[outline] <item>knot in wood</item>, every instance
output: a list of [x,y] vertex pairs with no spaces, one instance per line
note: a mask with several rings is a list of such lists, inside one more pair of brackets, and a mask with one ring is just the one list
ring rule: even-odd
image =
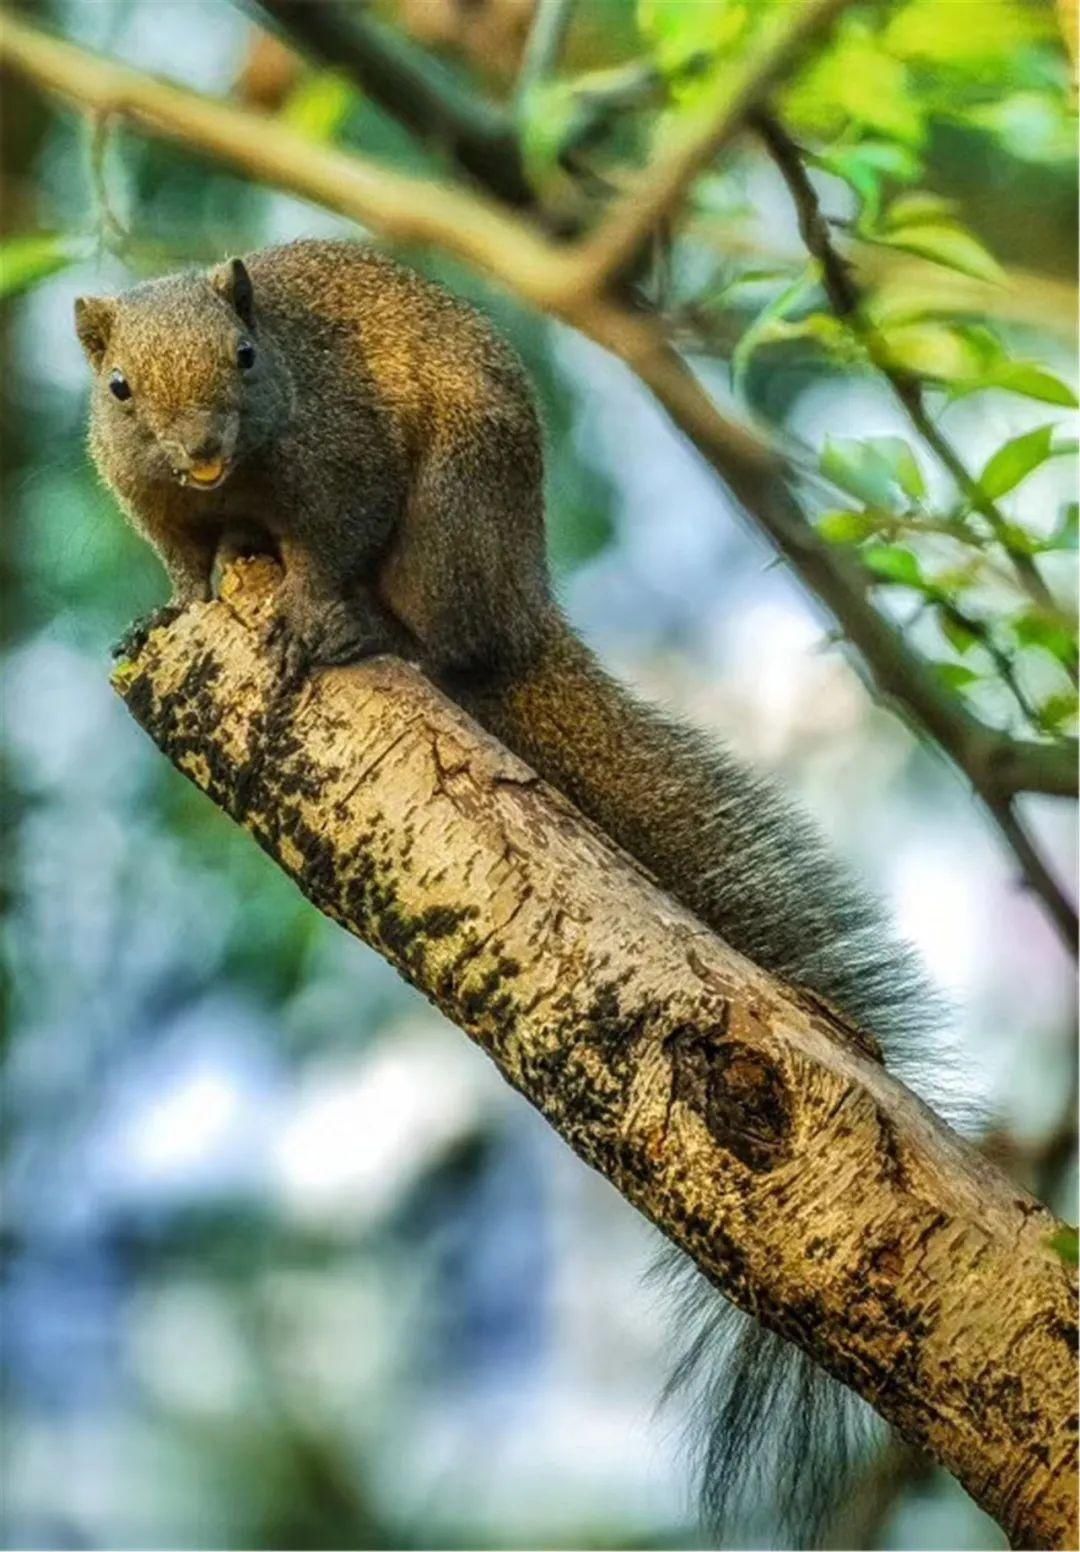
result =
[[664,1047],[672,1063],[672,1098],[690,1106],[702,1119],[716,1143],[754,1172],[764,1172],[776,1168],[790,1157],[793,1109],[788,1083],[778,1068],[759,1050],[740,1041],[724,1039],[727,1024],[706,1028],[680,1026],[667,1037]]

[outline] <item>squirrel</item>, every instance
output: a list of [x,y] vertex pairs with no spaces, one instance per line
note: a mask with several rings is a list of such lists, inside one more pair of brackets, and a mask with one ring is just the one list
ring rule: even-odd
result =
[[[172,610],[210,598],[215,565],[254,546],[277,554],[285,572],[271,637],[285,679],[380,652],[404,655],[566,796],[708,926],[761,967],[832,1004],[894,1060],[927,1033],[936,1008],[910,952],[888,930],[881,911],[774,786],[702,735],[637,700],[608,674],[568,623],[556,602],[546,560],[541,427],[524,367],[487,318],[443,288],[357,242],[305,240],[142,284],[120,297],[79,298],[75,326],[94,373],[89,441],[94,461],[134,525],[156,549],[172,582]],[[871,1413],[795,1348],[728,1305],[681,1257],[692,1339],[672,1383],[695,1385],[703,1423],[703,1506],[714,1529],[749,1502],[748,1478],[803,1540],[814,1540],[831,1501],[837,1448]]]

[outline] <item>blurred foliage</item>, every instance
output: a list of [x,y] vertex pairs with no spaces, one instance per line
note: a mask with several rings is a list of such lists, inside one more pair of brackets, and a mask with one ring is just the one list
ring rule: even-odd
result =
[[85,254],[87,244],[81,239],[63,234],[47,233],[15,237],[0,244],[0,300],[11,298],[41,282],[69,265]]
[[[5,624],[12,691],[2,810],[10,861],[3,955],[10,991],[4,1144],[14,1183],[5,1212],[6,1295],[29,1338],[6,1378],[5,1404],[34,1440],[58,1390],[69,1407],[104,1352],[94,1420],[130,1417],[120,1456],[146,1435],[158,1451],[145,1493],[165,1497],[122,1531],[137,1546],[152,1526],[198,1526],[199,1545],[306,1546],[450,1545],[445,1527],[425,1518],[427,1483],[404,1503],[385,1497],[386,1455],[405,1460],[416,1422],[473,1362],[480,1384],[513,1372],[545,1294],[535,1168],[520,1141],[508,1163],[499,1118],[483,1107],[423,1157],[382,1216],[324,1230],[231,1180],[132,1195],[92,1161],[117,1149],[111,1118],[134,1085],[156,1140],[171,1067],[206,1040],[242,1057],[241,1016],[266,1019],[275,1082],[309,1085],[347,1055],[373,1058],[413,1005],[405,989],[321,918],[231,823],[158,759],[109,699],[101,667],[111,640],[162,596],[161,569],[92,477],[81,447],[86,387],[69,326],[71,288],[108,289],[149,273],[340,223],[112,123],[94,139],[70,116],[12,91],[19,109],[0,145],[6,227],[0,249],[0,324],[5,350]],[[1075,503],[1061,488],[1073,441],[1075,138],[1069,72],[1052,5],[1035,0],[879,0],[850,7],[831,41],[779,95],[775,108],[810,166],[834,242],[851,263],[863,300],[858,319],[838,317],[796,232],[787,194],[759,144],[748,137],[696,182],[686,221],[660,239],[635,283],[697,367],[783,444],[823,538],[857,557],[883,609],[901,619],[950,692],[992,724],[1048,740],[1076,730]],[[559,66],[520,97],[513,92],[533,0],[388,0],[380,7],[478,89],[503,93],[541,202],[590,222],[718,91],[788,0],[578,0]],[[414,172],[446,178],[446,166],[340,74],[303,65],[217,0],[197,12],[210,40],[199,54],[190,6],[155,0],[56,1],[46,10],[58,28],[159,71],[170,47],[197,85],[234,92],[306,134]],[[552,552],[562,577],[610,552],[619,531],[616,479],[588,442],[592,427],[559,333],[431,251],[401,256],[487,307],[527,360],[548,426]],[[975,487],[961,492],[888,399],[882,364],[918,389],[969,465]],[[695,1533],[635,1521],[614,1498],[562,1536],[572,1545],[675,1545]],[[857,391],[866,413],[821,435],[800,427],[801,405],[820,388]],[[55,1517],[21,1523],[35,1544],[86,1545],[85,1524],[58,1491]],[[503,1544],[477,1496],[471,1545]],[[313,1358],[304,1320],[345,1336]],[[209,1402],[182,1388],[222,1369]],[[157,1321],[166,1359],[138,1359]],[[170,1313],[169,1297],[190,1284],[191,1305]],[[514,1228],[526,1247],[513,1277]],[[392,1373],[367,1374],[370,1353]]]
[[[803,386],[814,375],[892,379],[926,397],[930,416],[949,437],[951,405],[1002,393],[1071,412],[1077,403],[1060,337],[1073,335],[1074,306],[1062,307],[1058,334],[1017,324],[1014,309],[995,308],[995,297],[1040,288],[1039,271],[1062,264],[1062,250],[1027,246],[1027,274],[1013,277],[992,249],[1012,200],[1058,208],[1065,244],[1074,229],[1076,142],[1070,71],[1053,6],[1033,0],[977,0],[969,6],[902,0],[894,5],[856,4],[843,13],[829,43],[777,94],[776,111],[811,171],[834,246],[852,269],[861,295],[857,316],[837,316],[823,287],[817,262],[760,230],[750,189],[761,175],[761,155],[749,144],[724,174],[708,173],[696,185],[692,220],[669,238],[649,289],[683,348],[730,363],[732,384],[751,413],[783,422],[787,383]],[[1051,737],[1077,731],[1075,589],[1070,553],[1076,546],[1076,506],[1068,499],[1013,511],[1012,495],[1023,482],[1074,451],[1073,416],[1066,414],[979,454],[970,488],[957,490],[916,428],[902,436],[831,439],[818,449],[792,447],[825,538],[859,556],[886,609],[906,608],[944,684],[986,720],[1017,735]],[[586,167],[595,186],[622,187],[630,155],[636,164],[722,93],[748,49],[776,23],[780,0],[638,0],[636,49],[620,62],[610,54],[524,103],[530,166],[541,188],[564,199],[568,170]],[[956,289],[937,284],[941,270],[981,284],[975,305],[958,306]],[[948,193],[958,155],[977,197]],[[625,72],[632,59],[644,100],[627,105]],[[992,191],[997,215],[980,230],[981,191]],[[903,254],[919,265],[896,286]],[[871,269],[866,256],[875,251],[895,258]]]
[[1051,1244],[1062,1260],[1068,1265],[1075,1266],[1080,1262],[1080,1243],[1078,1243],[1078,1230],[1074,1227],[1066,1226],[1053,1235],[1051,1239]]

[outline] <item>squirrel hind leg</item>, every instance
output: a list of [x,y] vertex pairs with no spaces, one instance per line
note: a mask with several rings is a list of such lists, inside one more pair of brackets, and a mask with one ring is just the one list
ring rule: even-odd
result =
[[434,678],[510,678],[536,656],[552,605],[546,558],[541,480],[538,463],[524,446],[519,460],[514,457],[513,447],[484,435],[479,427],[475,436],[429,449],[414,494],[409,530],[385,578],[391,604],[400,593],[406,620],[412,607],[420,610],[416,631],[423,643],[425,667]]

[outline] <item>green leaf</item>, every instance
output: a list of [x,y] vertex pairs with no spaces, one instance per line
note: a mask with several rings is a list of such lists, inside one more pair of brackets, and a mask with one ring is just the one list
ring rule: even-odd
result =
[[933,665],[936,676],[947,688],[956,691],[964,688],[979,679],[979,675],[971,668],[962,664],[939,662]]
[[861,199],[860,224],[871,226],[876,222],[882,196],[882,184],[886,179],[902,183],[914,182],[922,173],[922,163],[917,154],[908,147],[895,142],[875,139],[865,139],[853,145],[838,145],[810,158],[815,165],[846,182]]
[[926,191],[914,191],[899,196],[891,202],[884,215],[883,226],[886,231],[895,232],[907,226],[935,224],[945,219],[950,225],[956,225],[952,218],[956,208],[955,202]]
[[1077,407],[1078,401],[1071,387],[1036,364],[1012,361],[1003,361],[949,386],[950,398],[955,400],[975,392],[993,388],[1018,394],[1038,401],[1072,408]]
[[[782,114],[801,131],[826,139],[864,126],[875,135],[913,147],[920,146],[925,136],[924,97],[913,90],[905,64],[885,52],[865,23],[854,18],[838,31],[832,48],[823,51],[785,87],[781,95]],[[702,10],[709,10],[708,0],[703,0]]]
[[906,69],[900,62],[884,53],[874,41],[839,63],[838,98],[846,113],[855,120],[908,144],[919,144],[923,138],[924,126],[920,100],[910,90]]
[[651,47],[656,64],[667,80],[672,95],[679,103],[690,103],[711,91],[717,59],[740,40],[750,25],[751,9],[745,0],[711,0],[706,5],[697,0],[637,0],[637,23],[640,34]]
[[1004,61],[1011,67],[1015,55],[1036,40],[1048,37],[1054,26],[1051,8],[1020,3],[1015,0],[992,0],[975,8],[965,4],[948,4],[938,0],[909,0],[907,4],[893,8],[885,35],[885,45],[899,56],[984,73],[987,67]]
[[1068,504],[1058,526],[1043,547],[1048,550],[1077,550],[1080,545],[1080,504],[1073,502]]
[[922,169],[921,159],[910,148],[892,141],[868,138],[851,145],[838,145],[821,152],[812,158],[815,164],[848,182],[860,193],[868,178],[888,177],[898,182],[910,182],[920,176]]
[[1077,646],[1074,633],[1059,621],[1043,613],[1034,610],[1011,620],[1011,626],[1020,646],[1041,648],[1067,666],[1071,666],[1077,659]]
[[736,387],[741,388],[751,356],[756,348],[777,332],[776,327],[790,310],[796,307],[818,282],[820,268],[815,261],[806,266],[780,294],[759,313],[740,338],[732,354],[732,378]]
[[866,438],[865,444],[880,456],[889,467],[896,482],[905,493],[917,502],[926,495],[926,488],[922,473],[910,446],[903,438],[891,436]]
[[868,441],[827,438],[819,459],[820,470],[832,483],[872,506],[888,508],[893,500],[895,477],[892,466]]
[[755,344],[761,344],[782,340],[808,339],[820,346],[832,360],[851,365],[866,363],[867,357],[866,348],[846,323],[831,313],[817,312],[805,316],[794,323],[779,319],[772,320],[756,334]]
[[817,524],[818,531],[830,544],[857,544],[872,535],[877,529],[877,519],[875,513],[868,511],[834,511],[826,514],[820,518]]
[[1038,719],[1041,730],[1057,734],[1070,729],[1077,719],[1078,709],[1078,699],[1076,689],[1070,689],[1047,696],[1038,708]]
[[1038,164],[1068,163],[1074,160],[1076,153],[1075,121],[1067,101],[1058,91],[1019,91],[998,100],[966,110],[963,121],[994,136],[1005,150],[1019,159]]
[[575,89],[563,81],[539,83],[529,91],[520,106],[520,125],[523,159],[529,180],[535,188],[543,190],[565,176],[561,164],[562,152],[574,139],[584,122],[582,102]]
[[870,506],[887,509],[896,505],[897,488],[912,499],[919,500],[926,492],[921,472],[908,444],[902,438],[883,436],[858,440],[827,438],[819,460],[820,471],[838,487],[858,497]]
[[866,234],[868,240],[917,255],[977,279],[998,282],[1005,277],[999,264],[974,235],[961,226],[943,221],[931,222],[906,224],[893,231]]
[[87,238],[61,233],[47,233],[13,237],[0,244],[0,298],[7,299],[22,293],[86,255],[89,245]]
[[282,110],[281,117],[292,128],[302,135],[316,142],[332,141],[342,127],[357,99],[355,88],[344,75],[333,69],[306,74],[290,94]]
[[886,326],[879,331],[891,363],[904,371],[950,384],[956,381],[968,382],[986,370],[986,351],[977,331],[935,322],[921,322]]
[[901,436],[869,436],[860,440],[828,436],[817,465],[824,476],[842,490],[848,490],[870,506],[887,509],[894,505],[897,488],[917,501],[925,492],[922,475],[913,453]]
[[1047,1242],[1065,1264],[1072,1266],[1080,1265],[1080,1236],[1076,1227],[1064,1225],[1047,1238]]
[[1008,441],[990,458],[979,477],[980,488],[989,499],[996,500],[1016,487],[1033,471],[1054,455],[1053,435],[1056,428],[1054,424],[1046,424]]
[[868,568],[878,577],[885,581],[923,590],[927,585],[916,556],[902,547],[893,545],[881,545],[872,547],[863,552],[863,559]]
[[737,291],[759,285],[773,285],[790,280],[790,270],[777,268],[750,268],[735,275],[720,288],[703,298],[703,305],[710,310],[715,309],[721,302],[726,303]]

